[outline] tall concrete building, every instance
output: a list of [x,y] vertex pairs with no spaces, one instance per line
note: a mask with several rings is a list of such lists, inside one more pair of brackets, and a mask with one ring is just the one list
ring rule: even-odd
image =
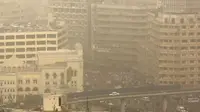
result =
[[151,14],[152,20],[150,35],[152,42],[158,47],[156,48],[158,63],[158,75],[157,77],[160,84],[180,84],[184,86],[190,85],[192,86],[196,86],[200,84],[200,73],[199,75],[200,69],[200,62],[199,58],[200,54],[199,50],[200,48],[200,34],[199,30],[200,26],[200,15],[196,13],[160,13],[156,14]]
[[49,0],[49,19],[52,18],[58,20],[66,20],[66,26],[68,27],[66,31],[67,31],[67,36],[69,40],[69,45],[72,44],[72,45],[78,42],[83,44],[86,49],[89,44],[87,43],[88,41],[88,8],[87,1],[85,0]]
[[96,62],[110,67],[128,71],[128,70],[132,70],[136,69],[141,72],[145,74],[149,73],[149,74],[153,73],[153,69],[147,68],[152,66],[147,65],[152,57],[148,56],[150,49],[146,49],[148,45],[148,17],[147,10],[149,9],[144,8],[132,7],[128,7],[124,5],[117,5],[97,4],[93,4],[92,7],[91,17],[92,19],[91,24],[92,30],[91,34],[93,46],[93,57]]
[[177,12],[175,13],[179,12],[183,12],[188,11],[186,12],[194,11],[198,11],[200,8],[200,1],[198,0],[157,0],[157,3],[158,7],[159,7],[163,10],[161,11],[168,12]]

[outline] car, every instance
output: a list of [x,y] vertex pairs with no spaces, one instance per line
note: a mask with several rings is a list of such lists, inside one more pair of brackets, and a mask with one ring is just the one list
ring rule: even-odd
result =
[[120,95],[120,93],[116,92],[112,92],[112,93],[108,95],[113,96]]
[[148,97],[143,97],[141,98],[144,102],[145,101],[149,102],[150,100],[150,98]]

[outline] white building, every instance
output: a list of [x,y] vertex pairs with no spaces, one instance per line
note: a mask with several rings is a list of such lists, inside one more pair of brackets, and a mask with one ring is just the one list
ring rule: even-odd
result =
[[42,91],[41,85],[42,83],[41,76],[41,72],[20,72],[18,73],[17,74],[17,81],[18,81],[17,83],[18,95],[23,96],[32,94],[30,95],[36,95],[41,93]]
[[44,89],[44,93],[55,93],[56,89],[60,88],[62,86],[68,85],[68,88],[72,88],[78,91],[82,91],[83,89],[83,65],[82,48],[78,43],[76,46],[76,50],[62,50],[55,52],[47,52],[49,51],[43,52],[39,52],[38,56],[39,60],[39,66],[41,67],[43,84]]
[[[12,57],[4,61],[4,63],[0,65],[2,73],[6,73],[6,75],[2,74],[1,76],[0,74],[0,79],[3,85],[1,86],[0,87],[1,93],[4,99],[8,99],[8,96],[11,94],[14,99],[17,94],[17,98],[22,99],[27,95],[39,95],[45,93],[55,93],[60,87],[67,86],[67,88],[65,89],[71,90],[82,91],[83,89],[83,58],[82,56],[83,54],[81,45],[77,44],[75,50],[68,50],[48,51],[38,52],[37,58],[36,58],[39,65],[39,66],[34,65],[36,64],[27,64],[24,60],[17,57],[17,53],[12,55]],[[10,83],[9,80],[15,80],[14,83]],[[12,75],[7,75],[8,73],[12,73]],[[9,78],[7,77],[12,77],[13,78]],[[13,96],[14,93],[15,96]]]
[[16,101],[16,97],[17,93],[16,86],[17,86],[16,75],[15,73],[4,73],[2,72],[0,76],[0,104],[5,103],[14,102]]
[[15,52],[16,57],[23,60],[26,63],[33,63],[37,60],[36,53],[40,51],[56,51],[61,48],[65,48],[67,41],[65,28],[60,27],[62,26],[51,27],[51,28],[47,26],[40,26],[36,24],[30,23],[23,24],[21,23],[16,23],[18,24],[14,24],[6,26],[4,25],[0,27],[0,64],[1,64],[6,60],[10,59]]

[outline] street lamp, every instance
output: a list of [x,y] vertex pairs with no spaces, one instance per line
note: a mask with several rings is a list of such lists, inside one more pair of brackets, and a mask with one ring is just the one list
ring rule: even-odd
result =
[[111,103],[108,103],[110,111],[111,112],[112,112],[112,109],[113,103],[109,102]]

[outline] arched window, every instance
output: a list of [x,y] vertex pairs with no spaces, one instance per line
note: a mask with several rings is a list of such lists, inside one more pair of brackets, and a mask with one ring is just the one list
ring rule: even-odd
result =
[[34,87],[32,91],[38,91],[38,88],[36,87]]
[[46,93],[50,93],[51,92],[50,89],[47,88],[47,90],[46,88],[44,92]]
[[26,86],[25,91],[30,91],[31,90],[28,86],[27,88]]
[[64,78],[64,73],[62,73],[64,72],[60,73],[60,84],[63,85],[64,84],[65,76]]
[[53,73],[53,78],[56,79],[57,78],[57,74],[55,73]]
[[22,92],[24,90],[22,89],[24,88],[20,87],[19,86],[18,91]]
[[71,67],[70,66],[67,70],[67,81],[68,83],[71,79],[73,75],[73,71]]
[[48,79],[49,79],[49,74],[47,73],[45,73],[45,78]]

